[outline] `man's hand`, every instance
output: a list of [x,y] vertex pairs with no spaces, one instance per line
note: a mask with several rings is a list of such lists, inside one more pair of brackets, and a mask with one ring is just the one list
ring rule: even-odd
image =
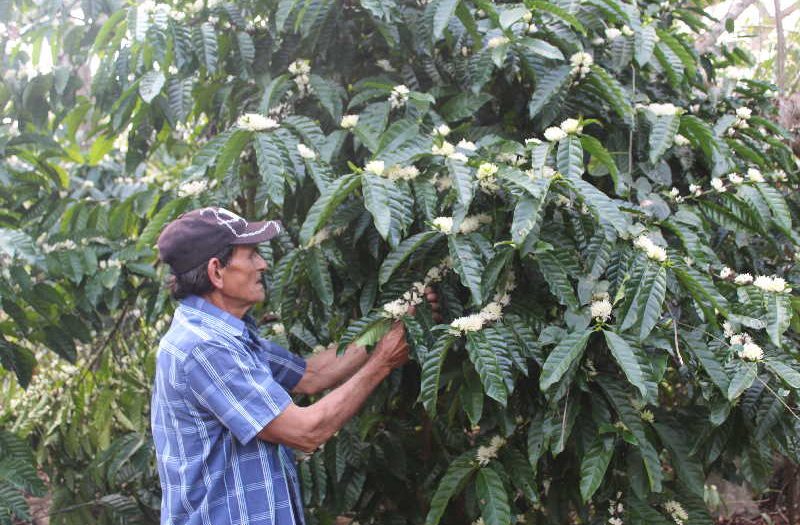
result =
[[401,322],[397,321],[392,326],[388,332],[383,336],[376,346],[371,359],[378,360],[384,365],[391,369],[400,367],[408,361],[408,352],[409,346],[405,339],[405,331],[404,326]]

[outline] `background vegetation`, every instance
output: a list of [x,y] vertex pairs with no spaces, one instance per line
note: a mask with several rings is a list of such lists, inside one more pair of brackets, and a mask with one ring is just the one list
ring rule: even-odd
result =
[[[0,520],[30,519],[23,493],[52,493],[53,523],[156,522],[160,498],[148,427],[149,392],[155,349],[174,306],[163,291],[164,268],[157,266],[153,243],[165,223],[192,207],[219,203],[251,218],[281,218],[288,232],[263,249],[270,264],[268,303],[256,308],[270,337],[304,355],[332,342],[373,341],[404,302],[417,302],[418,282],[432,282],[441,294],[446,322],[435,327],[424,304],[415,318],[405,317],[415,361],[389,379],[358,417],[319,451],[300,460],[308,523],[330,523],[342,513],[365,523],[712,523],[703,499],[714,500],[705,480],[710,472],[764,491],[777,460],[800,463],[798,328],[795,263],[798,165],[774,116],[774,86],[762,81],[722,82],[719,69],[747,63],[747,53],[699,54],[692,45],[708,23],[700,6],[686,2],[432,0],[428,2],[305,0],[223,3],[37,3],[20,0],[0,4],[5,27],[0,132],[0,358],[4,367],[0,475]],[[53,69],[33,70],[47,51]]]

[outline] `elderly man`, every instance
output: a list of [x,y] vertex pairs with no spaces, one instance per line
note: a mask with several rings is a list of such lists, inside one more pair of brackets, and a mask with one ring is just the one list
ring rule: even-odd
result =
[[[158,239],[159,258],[172,268],[170,291],[179,302],[171,326],[160,342],[152,401],[151,419],[163,496],[161,523],[173,525],[287,525],[305,522],[292,447],[308,452],[315,450],[352,418],[384,377],[408,360],[408,349],[402,324],[396,323],[378,343],[371,355],[353,344],[339,357],[333,348],[305,360],[258,336],[253,319],[246,314],[250,307],[266,299],[261,276],[268,266],[257,250],[257,245],[274,237],[282,230],[279,222],[250,222],[222,208],[205,208],[186,213],[167,226]],[[312,394],[337,387],[308,408],[294,405],[289,393]]]

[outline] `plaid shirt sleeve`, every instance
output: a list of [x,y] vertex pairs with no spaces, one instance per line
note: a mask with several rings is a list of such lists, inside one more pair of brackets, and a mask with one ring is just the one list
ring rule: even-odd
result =
[[246,444],[261,430],[284,410],[291,402],[290,396],[274,377],[269,367],[257,362],[249,354],[231,348],[206,342],[194,348],[187,358],[184,366],[187,384],[199,405],[213,414],[241,443]]
[[272,372],[274,379],[287,391],[291,391],[301,379],[305,373],[306,367],[306,361],[301,357],[293,353],[281,346],[265,339],[259,338],[260,345],[264,351],[260,355]]

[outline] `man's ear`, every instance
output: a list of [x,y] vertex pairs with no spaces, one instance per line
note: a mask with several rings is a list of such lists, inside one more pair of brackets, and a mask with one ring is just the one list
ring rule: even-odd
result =
[[214,257],[208,261],[207,266],[207,271],[208,277],[212,285],[216,288],[222,288],[223,284],[223,278],[222,271],[223,267],[219,259]]

